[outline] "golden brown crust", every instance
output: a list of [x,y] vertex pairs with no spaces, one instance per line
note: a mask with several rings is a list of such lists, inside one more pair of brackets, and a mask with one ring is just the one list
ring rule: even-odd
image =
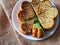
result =
[[44,28],[47,30],[52,29],[53,28],[55,23],[54,24],[54,19],[51,20],[53,20],[49,28]]
[[28,24],[26,23],[22,23],[20,27],[22,29],[20,30],[23,34],[27,34],[28,32],[27,33],[28,29],[27,26],[28,28]]
[[37,11],[40,12],[39,14],[38,12],[38,16],[40,13],[42,13],[46,11],[50,8],[51,8],[52,5],[50,1],[44,1],[43,3],[42,1],[42,5],[41,3],[39,9],[41,11]]
[[29,19],[34,17],[35,15],[35,14],[29,2],[25,1],[21,4],[21,6],[22,10],[20,12],[19,10],[18,16],[21,22],[22,21],[23,22]]
[[53,19],[58,15],[58,11],[57,8],[52,8],[54,7],[51,8],[44,13],[49,17],[53,18]]
[[30,21],[25,22],[21,24],[20,29],[22,30],[20,30],[23,34],[27,34],[31,33],[31,30],[33,26],[34,20],[30,20]]
[[56,10],[54,18],[56,18],[58,14],[58,10],[59,9],[55,8],[55,12]]
[[47,29],[51,29],[54,25],[54,19],[50,18],[51,17],[47,17],[47,14],[46,16],[44,12],[43,14],[38,15],[38,18],[43,28]]
[[[38,0],[33,0],[30,2],[24,1],[21,5],[22,10],[18,13],[18,17],[20,20],[21,22],[22,20],[22,23],[20,27],[20,31],[24,34],[27,34],[32,33],[32,36],[39,38],[42,38],[44,36],[44,32],[42,28],[41,29],[39,28],[33,28],[34,19],[28,20],[29,19],[34,17],[36,12],[37,17],[43,28],[48,30],[52,28],[53,28],[54,24],[54,19],[57,15],[58,14],[58,10],[55,8],[53,8],[51,2],[48,0],[42,0],[44,1]],[[34,11],[35,11],[35,12],[34,13]],[[26,22],[26,20],[27,20],[27,21]],[[23,22],[24,22],[24,23],[23,24]]]
[[19,11],[18,16],[18,17],[21,22],[23,22],[27,19],[25,19],[26,17],[25,12],[26,11],[23,10]]
[[35,14],[30,3],[26,1],[25,1],[21,4],[21,8],[26,12],[26,17],[27,19],[35,16]]
[[[33,0],[32,1],[31,4],[35,12],[36,12],[37,15],[38,15],[44,12],[50,8],[51,8],[52,5],[50,1],[44,1],[44,2],[36,2],[37,4],[33,4]],[[37,1],[37,0],[36,0]],[[39,1],[39,0],[38,1]]]
[[[37,15],[37,16],[42,26],[43,26],[43,28],[45,28],[45,29],[51,29],[54,26],[54,19],[52,19],[51,18],[46,16],[45,11],[49,10],[52,6],[51,2],[49,0],[43,0],[42,2],[40,2],[34,5],[32,4],[32,6]],[[51,23],[49,24],[49,21],[48,20],[50,20]],[[42,16],[41,16],[41,13],[42,13]],[[44,25],[43,23],[45,23]],[[57,12],[57,11],[56,12]],[[40,15],[40,16],[39,16]],[[47,21],[46,20],[47,20]],[[48,21],[48,22],[47,21]],[[49,26],[48,25],[49,25]]]
[[27,6],[31,7],[30,3],[28,1],[24,1],[23,3],[22,1],[21,8],[23,9],[27,8]]
[[41,1],[39,0],[33,0],[30,2],[34,5],[36,5]]

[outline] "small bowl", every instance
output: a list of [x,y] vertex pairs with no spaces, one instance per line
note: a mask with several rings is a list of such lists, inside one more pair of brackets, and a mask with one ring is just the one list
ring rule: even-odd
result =
[[[18,13],[21,9],[21,7],[20,6],[23,1],[27,1],[25,0],[19,0],[14,7],[12,13],[12,21],[13,25],[18,33],[23,37],[27,39],[34,40],[43,40],[51,36],[56,30],[58,26],[59,22],[59,15],[57,15],[57,17],[55,19],[55,25],[51,30],[47,31],[45,31],[45,34],[43,38],[38,38],[34,37],[31,35],[25,35],[22,33],[21,33],[19,28],[21,24],[21,23],[18,18]],[[56,7],[52,1],[51,2],[53,7]],[[30,2],[32,0],[26,0]]]

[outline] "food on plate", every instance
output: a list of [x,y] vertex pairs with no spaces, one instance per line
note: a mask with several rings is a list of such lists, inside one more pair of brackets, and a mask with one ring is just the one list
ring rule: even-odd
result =
[[39,0],[33,0],[30,2],[34,5],[36,5],[41,1]]
[[51,29],[54,25],[54,20],[46,15],[47,14],[43,13],[37,16],[41,24],[44,29]]
[[28,28],[28,24],[26,23],[22,23],[20,27],[20,31],[24,34],[27,34],[29,29]]
[[26,17],[25,12],[26,11],[23,10],[19,11],[18,16],[18,17],[21,22],[23,22],[27,20]]
[[43,38],[45,33],[44,34],[45,30],[48,30],[54,27],[55,21],[54,23],[54,18],[57,16],[58,12],[57,8],[56,7],[52,7],[52,5],[50,1],[48,0],[33,0],[30,2],[26,1],[22,2],[21,7],[22,10],[19,11],[18,16],[19,20],[21,21],[20,30],[22,33],[27,35],[30,34],[34,37],[41,38]]
[[44,13],[49,17],[54,18],[58,15],[58,11],[57,8],[52,8],[54,7],[51,8]]
[[25,1],[21,4],[22,11],[21,9],[18,14],[19,19],[23,22],[29,19],[34,17],[35,15],[35,14],[29,2]]
[[54,25],[54,19],[52,18],[55,18],[58,14],[58,13],[57,9],[52,7],[52,8],[49,9],[43,13],[39,15],[37,15],[38,18],[41,24],[44,29],[51,29]]
[[41,2],[37,2],[37,4],[33,4],[33,0],[32,0],[31,4],[36,14],[38,15],[43,12],[44,12],[50,8],[51,8],[52,5],[50,1],[45,1],[43,2],[39,1]]
[[35,21],[33,25],[32,32],[32,36],[39,38],[42,38],[44,36],[44,32],[40,25],[38,21]]
[[29,20],[29,21],[22,23],[20,27],[21,30],[20,31],[24,34],[30,34],[33,26],[34,20]]
[[[50,1],[49,0],[47,1],[48,0],[38,2],[37,4],[33,4],[33,0],[32,0],[31,4],[38,18],[38,20],[39,20],[41,24],[44,29],[51,29],[54,25],[54,19],[52,18],[55,18],[57,16],[58,12],[56,8],[52,7],[52,5]],[[48,27],[48,25],[49,25],[49,26]]]
[[37,38],[43,38],[44,36],[44,32],[42,28],[38,28],[37,34]]

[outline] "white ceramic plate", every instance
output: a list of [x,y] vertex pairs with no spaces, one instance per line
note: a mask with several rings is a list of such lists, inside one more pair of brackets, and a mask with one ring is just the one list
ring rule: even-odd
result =
[[[55,24],[54,28],[53,28],[49,31],[45,31],[45,34],[43,38],[39,38],[39,39],[35,37],[34,37],[31,35],[25,35],[21,33],[19,27],[21,23],[20,22],[18,18],[18,14],[19,10],[21,10],[20,6],[21,4],[24,0],[19,0],[14,7],[12,13],[12,22],[17,32],[22,36],[27,39],[34,40],[43,40],[51,36],[56,30],[58,26],[59,20],[59,14],[55,19]],[[55,7],[54,2],[53,4],[51,0],[51,2],[53,7]],[[32,0],[27,0],[30,1]]]

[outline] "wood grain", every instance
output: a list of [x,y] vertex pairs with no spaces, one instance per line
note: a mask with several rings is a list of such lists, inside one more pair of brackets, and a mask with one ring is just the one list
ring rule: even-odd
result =
[[1,5],[0,6],[0,45],[21,45],[20,41],[19,43],[16,36],[14,32],[12,27],[11,26],[5,13]]
[[[18,35],[18,37],[23,45],[60,45],[60,23],[59,25],[56,32],[50,37],[48,39],[41,41],[34,41],[28,40],[22,37],[17,33]],[[3,6],[9,20],[11,21],[12,17],[11,19],[11,12],[13,7],[17,1],[18,0],[15,0],[15,2],[12,0],[8,1],[10,0],[4,0],[2,1],[4,6]],[[58,9],[58,10],[60,14],[60,0],[51,0],[54,2]],[[6,4],[6,2],[7,2],[7,3]],[[13,3],[13,4],[12,5],[12,3]],[[60,16],[60,15],[59,14],[59,16]],[[12,23],[11,22],[11,24],[12,24]]]

